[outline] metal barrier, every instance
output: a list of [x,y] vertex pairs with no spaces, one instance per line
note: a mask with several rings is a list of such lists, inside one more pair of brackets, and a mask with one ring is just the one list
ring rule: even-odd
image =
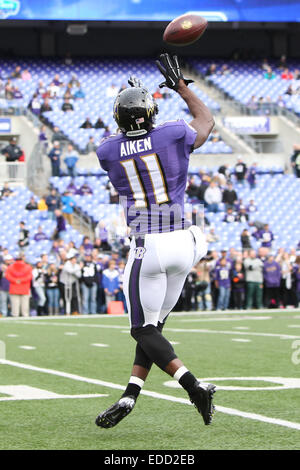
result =
[[1,184],[7,181],[10,182],[22,183],[25,184],[26,180],[26,166],[24,162],[0,162],[0,184]]

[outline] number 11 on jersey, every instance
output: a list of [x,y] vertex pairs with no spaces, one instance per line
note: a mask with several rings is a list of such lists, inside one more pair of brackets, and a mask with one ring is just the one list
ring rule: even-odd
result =
[[[160,205],[169,201],[167,186],[161,165],[157,154],[151,154],[149,155],[139,157],[145,165],[147,171],[151,182],[156,204]],[[120,162],[124,169],[135,201],[136,208],[140,208],[147,207],[147,197],[142,179],[137,167],[137,165],[134,159],[130,159],[122,162]]]

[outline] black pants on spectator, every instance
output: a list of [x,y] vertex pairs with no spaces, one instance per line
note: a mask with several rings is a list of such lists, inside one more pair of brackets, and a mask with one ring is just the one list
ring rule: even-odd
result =
[[233,289],[232,291],[233,307],[236,309],[242,309],[244,308],[245,298],[245,291],[241,289]]
[[269,308],[275,308],[279,306],[279,298],[280,288],[278,287],[266,287],[265,295],[265,299],[266,307]]

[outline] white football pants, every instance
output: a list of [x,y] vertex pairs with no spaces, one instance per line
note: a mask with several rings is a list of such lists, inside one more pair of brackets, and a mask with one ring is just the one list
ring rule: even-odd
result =
[[150,325],[157,326],[158,322],[162,323],[176,304],[181,293],[186,278],[192,267],[198,263],[207,253],[207,245],[204,234],[198,226],[192,226],[188,229],[166,233],[148,234],[143,238],[133,238],[124,274],[124,292],[126,299],[130,321],[130,326],[135,328]]

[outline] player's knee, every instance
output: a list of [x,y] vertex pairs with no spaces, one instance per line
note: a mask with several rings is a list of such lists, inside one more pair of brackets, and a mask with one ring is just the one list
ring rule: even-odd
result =
[[154,330],[156,330],[156,327],[153,325],[147,325],[143,327],[132,327],[131,330],[131,335],[138,343],[140,339],[140,338],[144,336],[147,336],[153,334]]

